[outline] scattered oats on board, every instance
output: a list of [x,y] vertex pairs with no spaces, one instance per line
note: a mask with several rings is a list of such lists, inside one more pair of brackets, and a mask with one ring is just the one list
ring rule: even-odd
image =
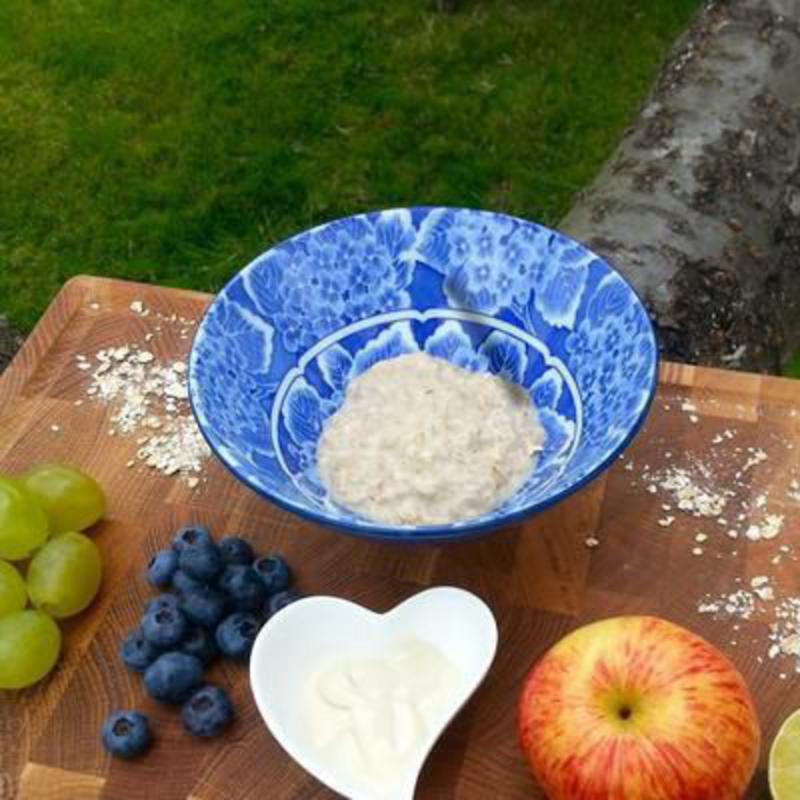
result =
[[671,526],[674,521],[676,517],[668,515],[658,520],[658,525],[662,527],[667,527]]
[[[749,552],[759,552],[759,564],[776,568],[776,581],[769,575],[757,576],[755,586],[729,591],[743,581],[737,577],[731,579],[732,586],[717,596],[705,595],[698,603],[697,612],[724,618],[749,620],[756,616],[768,625],[769,642],[753,638],[755,644],[764,643],[764,656],[756,655],[757,663],[764,663],[765,658],[780,660],[782,664],[791,657],[794,672],[800,676],[800,597],[786,597],[777,578],[778,570],[787,570],[782,559],[799,561],[787,544],[777,544],[785,526],[784,509],[771,507],[777,496],[800,504],[800,473],[796,467],[787,472],[782,458],[773,458],[773,448],[788,451],[796,450],[795,443],[775,434],[761,439],[760,446],[746,446],[739,429],[730,427],[714,432],[702,441],[702,428],[690,447],[680,451],[671,460],[663,452],[660,466],[638,465],[629,485],[656,497],[664,512],[668,504],[679,519],[682,513],[696,517],[698,523],[707,520],[717,524],[691,534],[698,546],[720,535],[729,541],[744,538],[753,543]],[[698,407],[691,398],[678,398],[670,402],[688,416],[697,415]],[[752,411],[751,407],[737,403],[736,410],[745,420]],[[725,556],[735,559],[745,554],[734,548]],[[719,404],[713,397],[703,397],[702,406]],[[691,551],[694,556],[704,555],[703,547],[695,546]],[[800,410],[792,409],[788,416],[798,417]],[[634,467],[631,460],[625,468],[633,473]],[[670,411],[670,404],[663,404],[664,411]],[[665,446],[666,439],[653,444]]]
[[[152,351],[135,342],[98,350],[92,359],[82,355],[77,357],[78,367],[90,373],[90,382],[86,390],[87,397],[108,406],[111,412],[108,436],[136,436],[136,458],[128,462],[129,469],[138,461],[166,476],[179,476],[192,490],[200,485],[205,461],[210,455],[210,451],[195,422],[188,403],[187,368],[183,360],[173,360],[161,363]],[[140,300],[134,300],[129,310],[145,318],[150,312]],[[160,325],[143,336],[147,342],[152,341],[162,329]],[[175,323],[178,317],[158,314],[159,319]],[[181,323],[186,326],[194,321],[185,320]]]
[[[741,578],[731,578],[731,585],[716,595],[706,594],[698,602],[696,611],[723,619],[740,620],[758,619],[769,632],[767,640],[754,638],[753,643],[764,645],[763,655],[755,655],[759,663],[774,660],[783,664],[791,657],[794,672],[800,676],[800,597],[785,596],[777,579],[777,569],[785,569],[783,559],[797,560],[788,545],[775,542],[785,527],[785,515],[771,505],[778,495],[800,503],[800,473],[791,470],[778,476],[777,469],[784,469],[781,459],[771,459],[773,446],[790,451],[793,444],[780,437],[768,438],[769,446],[748,446],[739,440],[739,430],[727,428],[713,433],[670,459],[663,454],[660,466],[639,468],[630,485],[657,497],[662,512],[672,511],[679,521],[681,514],[692,516],[698,523],[708,521],[716,524],[688,533],[692,557],[706,555],[706,546],[716,535],[733,541],[743,538],[755,544],[764,557],[758,561],[763,567],[776,570],[776,575],[764,574],[753,577],[744,588]],[[698,407],[690,400],[677,400],[680,410],[692,418]],[[665,528],[673,523],[669,514],[657,520]],[[737,558],[744,554],[734,548],[725,557]],[[776,478],[785,481],[775,486]]]

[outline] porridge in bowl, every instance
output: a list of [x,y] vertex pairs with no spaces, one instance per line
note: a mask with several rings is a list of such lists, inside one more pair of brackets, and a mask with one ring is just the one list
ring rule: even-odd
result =
[[544,434],[529,395],[521,388],[492,374],[471,372],[421,352],[379,362],[349,384],[343,405],[326,423],[318,446],[319,475],[336,502],[373,520],[389,524],[410,525],[440,525],[468,520],[489,512],[511,496],[529,474],[544,443]]

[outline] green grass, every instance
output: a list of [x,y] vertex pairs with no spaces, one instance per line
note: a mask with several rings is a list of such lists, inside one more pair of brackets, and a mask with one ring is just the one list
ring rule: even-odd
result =
[[22,329],[30,329],[62,282],[83,271],[213,291],[253,256],[276,241],[311,224],[361,210],[406,204],[439,203],[496,208],[555,224],[610,153],[654,77],[660,61],[697,6],[697,0],[463,0],[461,13],[446,17],[432,11],[428,0],[4,0],[0,4],[0,308]]
[[798,351],[785,367],[784,374],[788,377],[800,378],[800,351]]

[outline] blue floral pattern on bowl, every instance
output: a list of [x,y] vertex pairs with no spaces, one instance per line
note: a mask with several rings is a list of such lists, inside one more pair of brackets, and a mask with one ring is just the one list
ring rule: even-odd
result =
[[[215,299],[200,326],[191,352],[189,386],[195,416],[212,449],[235,475],[266,498],[305,517],[367,537],[423,541],[455,540],[518,520],[570,494],[606,468],[625,447],[645,418],[657,381],[657,348],[648,314],[628,284],[607,263],[570,238],[540,225],[497,213],[461,209],[420,207],[362,214],[316,227],[273,247],[235,276]],[[342,403],[348,382],[380,360],[421,350],[468,369],[495,373],[524,387],[531,394],[546,434],[544,450],[524,485],[500,507],[478,519],[446,526],[386,528],[333,503],[315,471],[317,441],[327,419]]]

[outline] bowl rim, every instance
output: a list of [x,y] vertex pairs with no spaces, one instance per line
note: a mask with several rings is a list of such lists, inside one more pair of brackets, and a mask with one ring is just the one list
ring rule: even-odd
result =
[[[187,380],[191,410],[201,434],[216,458],[234,477],[262,498],[282,509],[325,528],[330,528],[358,538],[403,544],[422,544],[458,542],[477,537],[500,528],[512,529],[519,522],[549,508],[579,491],[608,469],[628,447],[644,425],[657,392],[661,361],[655,327],[645,304],[633,285],[604,257],[597,254],[586,245],[559,230],[535,221],[488,209],[438,205],[421,205],[370,210],[322,222],[279,241],[257,255],[230,277],[209,304],[197,325],[190,349]],[[245,473],[227,460],[204,427],[196,407],[195,388],[199,383],[195,380],[196,344],[203,331],[205,322],[217,301],[239,277],[274,249],[311,232],[335,222],[376,214],[432,210],[478,212],[538,226],[560,235],[591,253],[619,277],[644,310],[654,347],[654,364],[646,401],[627,434],[590,472],[558,493],[496,518],[454,523],[448,525],[408,526],[363,523],[358,520],[345,522],[268,492],[250,480]]]

